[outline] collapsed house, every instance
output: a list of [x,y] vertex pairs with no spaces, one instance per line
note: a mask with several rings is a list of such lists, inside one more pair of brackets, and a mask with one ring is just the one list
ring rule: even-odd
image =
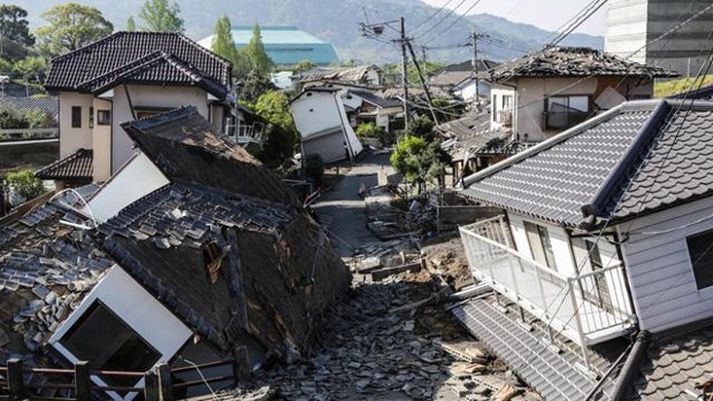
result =
[[295,124],[300,136],[301,151],[303,158],[312,154],[318,154],[325,162],[330,163],[345,160],[353,160],[364,149],[349,122],[344,103],[340,94],[341,89],[328,86],[314,86],[306,88],[298,95],[290,101],[290,105]]
[[[236,371],[254,369],[270,357],[291,363],[308,349],[318,321],[330,303],[347,291],[351,277],[322,230],[307,213],[291,190],[244,150],[223,140],[193,106],[121,125],[142,152],[100,188],[95,185],[73,190],[17,221],[0,228],[0,273],[3,277],[0,323],[3,361],[16,356],[35,366],[69,365],[86,360],[93,371],[147,371],[158,362],[167,362],[172,367],[229,360],[235,363],[211,369],[225,380],[212,384],[215,389],[233,384]],[[148,160],[164,177],[148,195],[137,192],[135,201],[97,221],[91,210],[94,201],[132,187],[137,181],[120,177]],[[130,401],[139,393],[108,391],[100,397]],[[100,387],[117,383],[117,379],[94,373],[91,380]],[[199,379],[194,371],[174,375],[175,382],[189,382]],[[202,393],[205,386],[184,386],[183,397]],[[143,387],[143,378],[119,381],[124,386]]]
[[454,306],[453,312],[475,336],[506,361],[521,378],[547,400],[635,400],[706,399],[711,395],[713,292],[711,261],[713,182],[711,178],[713,103],[666,100],[628,102],[467,178],[460,194],[474,203],[502,208],[502,215],[459,228],[472,274],[494,294]]

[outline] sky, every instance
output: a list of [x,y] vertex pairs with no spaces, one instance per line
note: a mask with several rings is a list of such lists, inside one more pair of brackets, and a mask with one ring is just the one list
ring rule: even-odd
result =
[[[590,0],[481,0],[470,13],[472,14],[487,13],[504,17],[512,21],[532,24],[546,30],[556,30],[567,20],[579,12]],[[603,36],[606,30],[605,17],[607,5],[605,5],[576,31],[578,32]],[[462,0],[421,0],[427,4],[437,7],[449,4],[448,8],[455,8]],[[462,5],[456,11],[465,12],[476,0],[463,0]]]

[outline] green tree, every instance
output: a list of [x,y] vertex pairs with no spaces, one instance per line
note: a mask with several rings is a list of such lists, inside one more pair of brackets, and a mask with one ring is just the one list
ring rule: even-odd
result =
[[23,80],[30,83],[41,84],[44,76],[47,70],[46,58],[39,56],[29,56],[21,60],[18,60],[13,66],[13,71],[22,76]]
[[135,22],[133,18],[134,17],[130,15],[127,20],[125,30],[129,32],[134,32],[137,30]]
[[31,47],[35,44],[35,40],[29,30],[29,23],[27,19],[28,14],[26,10],[18,6],[11,4],[0,4],[0,36],[27,47]]
[[217,21],[214,30],[214,34],[211,46],[211,50],[215,53],[233,62],[235,62],[238,52],[232,36],[231,24],[227,15],[222,15]]
[[41,15],[49,24],[37,29],[36,34],[43,52],[48,55],[57,55],[78,49],[111,34],[113,30],[113,25],[103,17],[102,13],[96,8],[73,3],[65,3],[53,7]]
[[436,180],[441,183],[441,179],[445,173],[445,169],[451,160],[450,155],[441,149],[440,145],[437,141],[427,142],[424,138],[411,135],[406,135],[397,144],[390,158],[391,163],[394,168],[403,175],[406,181],[418,185],[418,192],[420,193],[424,190],[427,183]]
[[296,73],[304,72],[309,71],[317,67],[317,65],[313,62],[309,60],[304,60],[302,61],[301,61],[293,67],[293,71]]
[[248,103],[254,103],[258,101],[261,96],[276,89],[274,85],[266,75],[262,74],[255,70],[250,70],[241,80],[238,85],[238,98]]
[[180,8],[175,1],[169,2],[169,0],[146,0],[139,12],[138,16],[143,22],[141,30],[155,32],[184,32],[184,21],[180,17]]
[[379,140],[382,146],[385,146],[387,141],[387,133],[383,127],[377,126],[372,122],[367,123],[362,123],[358,125],[355,131],[356,136],[362,141],[366,141],[367,138],[375,138]]
[[268,55],[265,49],[261,34],[260,28],[258,24],[254,24],[253,33],[251,39],[243,50],[243,51],[250,61],[252,68],[259,73],[265,75],[269,73],[274,66],[273,62]]
[[409,134],[415,136],[420,137],[424,139],[428,142],[431,142],[435,137],[433,129],[434,129],[435,125],[429,117],[425,116],[417,116],[409,125]]
[[34,175],[30,170],[21,170],[16,172],[11,172],[6,175],[6,180],[8,187],[25,201],[33,199],[44,194],[46,190],[41,180]]
[[271,167],[276,167],[282,165],[293,156],[296,143],[297,143],[297,131],[290,111],[289,102],[286,96],[280,91],[272,90],[260,96],[254,107],[256,114],[274,126],[267,134],[268,136],[265,144],[262,150],[258,156],[262,162]]

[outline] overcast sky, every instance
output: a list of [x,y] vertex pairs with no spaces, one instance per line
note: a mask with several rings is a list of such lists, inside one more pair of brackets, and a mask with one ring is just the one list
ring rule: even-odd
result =
[[[488,13],[504,17],[513,21],[532,24],[547,30],[555,30],[584,7],[590,1],[586,0],[483,0],[469,13]],[[606,5],[581,26],[578,32],[604,36],[606,30],[605,23],[605,17]],[[450,8],[457,6],[462,0],[453,0],[449,3],[448,0],[421,0],[428,4],[438,7],[448,3]],[[468,9],[476,0],[463,0],[462,5],[456,11],[461,13]]]

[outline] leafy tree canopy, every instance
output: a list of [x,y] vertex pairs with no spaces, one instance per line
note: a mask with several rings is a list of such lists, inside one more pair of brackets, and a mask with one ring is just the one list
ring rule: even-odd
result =
[[85,6],[75,3],[64,3],[51,8],[41,15],[49,23],[37,29],[36,35],[43,53],[47,55],[57,55],[76,50],[109,35],[113,32],[113,25],[105,18],[99,10],[93,7]]
[[130,15],[127,20],[125,30],[129,32],[135,32],[137,29],[133,16]]
[[146,0],[140,10],[138,15],[142,22],[142,30],[154,32],[184,32],[184,21],[180,17],[180,8],[175,1],[163,0]]
[[266,51],[262,40],[260,28],[258,24],[255,24],[253,30],[253,35],[243,51],[249,60],[251,64],[252,69],[257,71],[262,74],[268,74],[275,65],[268,55]]
[[292,157],[297,141],[297,133],[289,106],[287,97],[280,91],[272,90],[260,96],[254,107],[256,114],[274,126],[274,127],[268,134],[267,140],[261,152],[258,156],[262,162],[271,167],[275,167],[283,165]]
[[6,182],[13,192],[18,195],[26,201],[27,200],[33,199],[45,193],[46,191],[42,182],[39,178],[35,177],[31,171],[27,170],[22,170],[15,172],[11,172],[6,175]]
[[394,168],[403,175],[407,182],[417,184],[419,188],[419,192],[423,189],[426,183],[437,180],[444,175],[446,167],[451,161],[450,155],[441,149],[440,145],[437,141],[427,142],[424,138],[411,135],[406,135],[397,144],[390,158],[391,163]]
[[35,40],[29,30],[29,23],[27,19],[28,14],[26,10],[18,6],[11,4],[0,4],[0,36],[23,46],[29,47],[35,45]]
[[214,30],[214,37],[211,46],[211,50],[215,53],[235,63],[238,51],[233,40],[230,21],[227,15],[222,15],[217,21]]

